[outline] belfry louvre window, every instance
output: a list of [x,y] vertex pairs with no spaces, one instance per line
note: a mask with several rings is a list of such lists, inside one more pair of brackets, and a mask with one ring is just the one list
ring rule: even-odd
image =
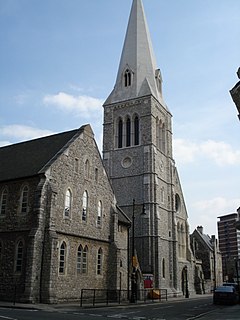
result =
[[139,117],[137,116],[135,116],[134,123],[134,145],[139,145]]
[[28,206],[28,202],[29,190],[28,186],[25,186],[22,191],[21,198],[21,207],[20,212],[23,213],[27,213]]
[[124,83],[125,87],[127,87],[131,86],[132,82],[132,75],[130,70],[128,68],[125,72],[124,77]]
[[130,118],[127,118],[126,125],[126,145],[128,148],[131,144],[131,122]]
[[59,274],[65,274],[66,262],[66,243],[64,242],[63,241],[60,247],[59,258]]
[[7,204],[8,192],[6,188],[2,191],[2,192],[0,200],[0,215],[4,215],[6,214]]
[[23,260],[24,247],[23,242],[21,239],[20,242],[19,240],[16,246],[16,251],[15,255],[16,253],[15,260],[15,271],[16,273],[20,273],[22,272]]
[[123,146],[123,122],[121,118],[118,123],[118,148],[122,148]]
[[133,116],[127,115],[123,118],[125,119],[123,121],[121,117],[117,122],[116,135],[116,142],[117,148],[129,147],[134,145],[135,146],[140,144],[140,120],[138,115],[134,114]]

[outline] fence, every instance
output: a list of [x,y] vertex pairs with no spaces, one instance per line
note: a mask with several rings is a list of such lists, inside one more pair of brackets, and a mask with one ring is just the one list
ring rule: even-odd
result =
[[[132,292],[127,290],[113,290],[91,289],[82,289],[81,292],[80,305],[81,307],[85,305],[90,305],[94,306],[98,304],[107,305],[128,303],[131,300]],[[146,303],[150,301],[160,301],[164,300],[167,301],[167,289],[144,289],[136,291],[134,302],[141,301]]]

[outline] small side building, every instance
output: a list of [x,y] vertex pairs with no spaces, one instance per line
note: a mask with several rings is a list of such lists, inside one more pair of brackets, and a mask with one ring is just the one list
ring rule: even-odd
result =
[[113,191],[103,165],[90,125],[86,125],[78,129],[57,134],[0,148],[0,300],[16,301],[54,303],[64,301],[80,300],[81,289],[128,289],[128,232],[130,225],[130,221],[122,210],[118,208]]
[[221,255],[218,244],[218,241],[214,235],[211,237],[208,235],[203,233],[203,226],[198,226],[191,235],[191,245],[192,249],[195,259],[195,287],[196,293],[206,293],[210,292],[217,286],[222,284],[222,262]]

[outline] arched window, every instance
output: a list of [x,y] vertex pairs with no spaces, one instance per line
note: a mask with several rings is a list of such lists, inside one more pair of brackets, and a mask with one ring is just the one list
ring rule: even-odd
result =
[[98,210],[97,221],[97,225],[100,226],[101,226],[102,222],[102,203],[100,200],[98,203]]
[[158,149],[159,147],[160,133],[160,128],[159,130],[160,127],[159,120],[157,117],[156,122],[156,145]]
[[85,274],[87,273],[88,265],[88,248],[86,245],[83,250],[83,248],[82,245],[79,245],[77,253],[77,273],[80,274]]
[[90,175],[90,164],[88,158],[85,162],[85,178],[88,179],[89,179]]
[[82,261],[83,253],[83,249],[81,245],[79,245],[77,253],[77,273],[82,273]]
[[22,189],[21,200],[21,207],[20,212],[24,214],[27,213],[28,208],[28,204],[29,190],[28,186],[26,186]]
[[88,265],[88,248],[86,245],[83,251],[82,262],[82,273],[86,274],[87,273]]
[[163,257],[162,262],[162,277],[165,278],[165,260]]
[[181,211],[181,200],[179,194],[176,193],[175,196],[175,209],[177,213]]
[[130,70],[128,68],[125,72],[124,77],[124,83],[125,87],[127,87],[131,86],[132,83],[131,79],[132,81],[132,75]]
[[59,258],[59,274],[65,274],[66,264],[66,243],[63,241],[60,247]]
[[178,247],[178,254],[180,258],[182,256],[181,247],[181,227],[179,222],[178,221],[177,228],[177,233]]
[[186,256],[186,248],[185,233],[185,228],[184,223],[181,227],[181,237],[182,253],[182,257],[185,258]]
[[103,256],[103,252],[101,248],[99,248],[97,256],[97,274],[100,275],[102,274],[102,264]]
[[68,189],[66,192],[65,197],[65,201],[64,216],[66,217],[70,217],[71,211],[72,198],[71,191]]
[[161,145],[161,149],[164,153],[166,150],[165,151],[166,147],[166,134],[165,125],[163,122],[161,130],[161,134],[162,140],[161,138],[162,142]]
[[0,215],[5,215],[6,213],[7,206],[8,192],[6,188],[4,189],[3,190],[1,195],[0,204]]
[[137,116],[135,116],[134,121],[134,145],[139,145],[139,117]]
[[122,148],[123,146],[123,123],[122,119],[119,119],[118,124],[118,148]]
[[160,199],[161,203],[164,203],[164,187],[162,187],[160,191]]
[[74,171],[77,173],[79,173],[79,160],[80,159],[76,158],[74,160]]
[[131,122],[130,118],[127,118],[126,123],[126,145],[128,148],[131,144]]
[[163,137],[162,132],[163,124],[161,120],[160,119],[158,130],[159,134],[158,135],[159,137],[158,146],[161,151],[164,151],[162,150],[163,142]]
[[20,273],[22,272],[23,264],[24,247],[23,241],[21,240],[20,239],[16,245],[15,258],[15,271],[16,273]]
[[87,221],[87,217],[88,205],[88,195],[87,191],[84,191],[82,201],[82,221]]

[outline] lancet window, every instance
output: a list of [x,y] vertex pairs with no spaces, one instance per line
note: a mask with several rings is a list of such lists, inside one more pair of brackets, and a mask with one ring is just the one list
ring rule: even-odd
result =
[[135,114],[132,117],[128,116],[123,120],[122,118],[119,118],[117,122],[116,138],[116,142],[117,148],[129,147],[133,145],[139,145],[140,141],[140,123],[139,116]]
[[124,76],[124,86],[127,87],[131,86],[132,84],[132,72],[128,69],[126,69]]
[[162,121],[157,118],[156,121],[156,144],[157,148],[164,152],[166,151],[166,130],[165,125]]

